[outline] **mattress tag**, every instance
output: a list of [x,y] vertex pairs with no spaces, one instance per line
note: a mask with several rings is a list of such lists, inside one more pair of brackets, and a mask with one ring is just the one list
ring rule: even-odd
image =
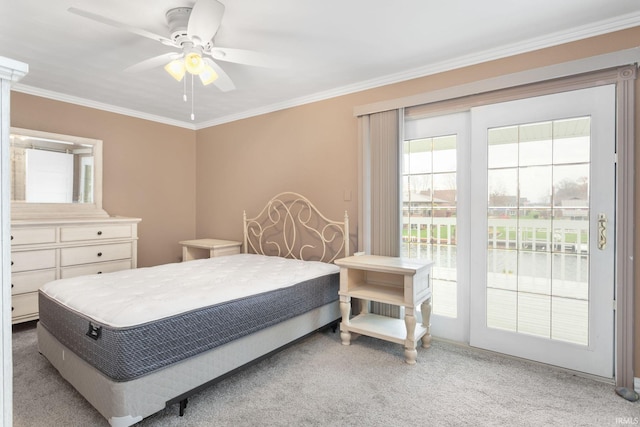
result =
[[101,331],[102,327],[100,326],[93,325],[92,323],[89,323],[89,328],[86,334],[89,337],[95,340],[98,340],[101,336]]

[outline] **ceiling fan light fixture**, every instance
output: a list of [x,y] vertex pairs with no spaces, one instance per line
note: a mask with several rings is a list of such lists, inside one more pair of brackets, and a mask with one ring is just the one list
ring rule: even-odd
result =
[[197,52],[191,52],[186,54],[184,60],[184,64],[186,69],[189,73],[197,75],[204,71],[205,67],[205,64],[201,55]]
[[172,77],[178,81],[180,81],[183,79],[186,72],[185,63],[182,59],[176,59],[167,64],[164,68]]
[[199,74],[199,78],[200,78],[203,85],[208,85],[212,83],[216,80],[218,79],[218,75],[213,68],[208,65],[205,64],[204,70]]

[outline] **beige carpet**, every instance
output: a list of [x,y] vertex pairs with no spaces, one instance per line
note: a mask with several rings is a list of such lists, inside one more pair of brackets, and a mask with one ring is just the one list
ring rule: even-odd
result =
[[[612,385],[573,375],[569,372],[434,340],[431,350],[419,349],[417,366],[405,365],[401,346],[366,337],[357,337],[349,348],[340,344],[339,333],[320,332],[264,361],[193,396],[190,400],[184,417],[179,417],[176,404],[142,421],[139,426],[492,426],[611,426],[640,424],[640,402],[631,403],[617,396]],[[35,328],[31,325],[14,330],[14,427],[56,426],[108,426],[107,422],[71,387],[57,373],[37,351]]]

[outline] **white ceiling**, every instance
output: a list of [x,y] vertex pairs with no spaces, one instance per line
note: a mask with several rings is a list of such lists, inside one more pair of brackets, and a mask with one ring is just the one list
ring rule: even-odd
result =
[[190,121],[191,105],[182,101],[183,84],[175,81],[160,67],[144,73],[125,73],[124,69],[145,59],[175,50],[156,42],[71,13],[66,10],[73,6],[104,15],[111,19],[169,37],[164,14],[170,8],[194,5],[193,0],[0,0],[0,55],[29,64],[29,74],[15,86],[15,90],[195,129],[394,82],[640,25],[640,0],[395,0],[220,0],[227,7],[215,41],[216,46],[249,49],[289,59],[287,67],[272,69],[218,62],[235,83],[237,90],[225,93],[212,86],[203,87],[199,81],[195,82],[195,121]]

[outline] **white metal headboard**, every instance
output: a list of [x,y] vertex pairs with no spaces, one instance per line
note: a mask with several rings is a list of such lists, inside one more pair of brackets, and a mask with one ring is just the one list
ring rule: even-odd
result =
[[306,198],[298,193],[284,192],[273,197],[256,217],[248,218],[243,212],[244,228],[244,252],[280,256],[280,257],[331,262],[344,256],[349,256],[349,228],[348,215],[346,211],[342,222],[329,220]]

